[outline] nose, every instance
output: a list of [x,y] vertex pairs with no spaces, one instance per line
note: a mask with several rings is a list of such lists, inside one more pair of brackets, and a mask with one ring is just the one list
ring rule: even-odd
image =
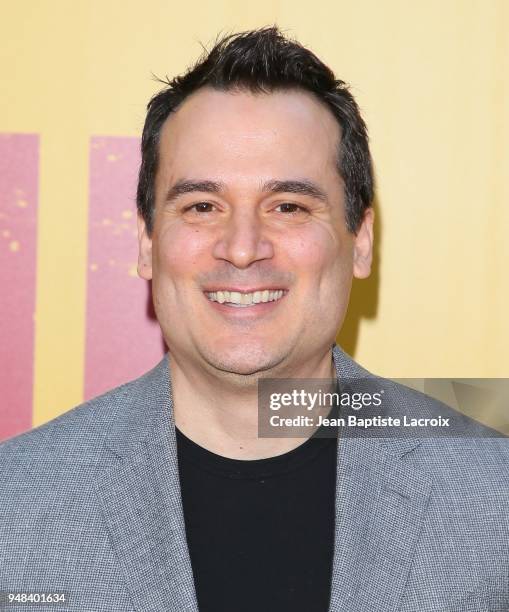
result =
[[263,222],[257,214],[256,210],[245,208],[236,209],[222,227],[221,234],[214,246],[213,253],[215,258],[228,261],[236,267],[241,269],[249,267],[254,262],[273,257],[273,244],[264,234]]

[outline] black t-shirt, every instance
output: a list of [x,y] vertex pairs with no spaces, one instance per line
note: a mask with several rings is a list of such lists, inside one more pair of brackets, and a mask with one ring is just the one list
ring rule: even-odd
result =
[[329,606],[334,536],[335,493],[337,438],[312,437],[296,448],[280,456],[258,460],[239,460],[222,457],[197,445],[177,429],[177,447],[186,531],[200,612],[326,612]]

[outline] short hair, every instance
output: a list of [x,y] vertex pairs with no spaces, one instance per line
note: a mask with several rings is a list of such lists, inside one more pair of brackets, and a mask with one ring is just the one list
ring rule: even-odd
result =
[[267,93],[288,89],[300,89],[311,92],[329,108],[341,128],[341,135],[337,153],[337,169],[345,185],[345,204],[346,224],[349,231],[355,233],[361,224],[366,208],[372,205],[374,188],[373,170],[368,141],[367,129],[355,100],[344,81],[336,79],[332,70],[301,44],[284,36],[276,26],[259,29],[225,36],[216,43],[210,52],[205,52],[187,72],[170,80],[161,80],[167,86],[151,98],[148,104],[141,144],[141,161],[137,191],[137,207],[146,224],[149,236],[153,228],[155,200],[155,177],[158,166],[159,135],[164,122],[182,103],[186,98],[199,89],[208,86],[220,91],[245,90],[254,93]]

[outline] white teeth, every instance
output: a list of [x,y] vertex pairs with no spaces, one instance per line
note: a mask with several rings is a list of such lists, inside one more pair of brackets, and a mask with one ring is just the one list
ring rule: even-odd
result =
[[283,290],[271,291],[267,290],[251,292],[252,293],[239,293],[241,292],[223,290],[221,291],[207,293],[207,297],[212,301],[216,301],[220,303],[227,303],[231,305],[243,307],[255,304],[279,300],[283,296],[284,292]]

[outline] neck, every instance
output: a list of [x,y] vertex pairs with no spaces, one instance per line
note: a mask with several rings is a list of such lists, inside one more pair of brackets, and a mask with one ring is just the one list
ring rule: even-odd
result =
[[[196,443],[210,451],[224,457],[248,460],[267,458],[285,453],[300,445],[306,440],[302,438],[258,438],[258,393],[257,376],[242,376],[232,377],[222,372],[215,372],[183,360],[177,355],[170,352],[170,367],[175,425],[186,436]],[[333,362],[331,350],[329,346],[326,351],[289,372],[268,373],[264,371],[263,375],[278,378],[335,378],[336,374]]]

